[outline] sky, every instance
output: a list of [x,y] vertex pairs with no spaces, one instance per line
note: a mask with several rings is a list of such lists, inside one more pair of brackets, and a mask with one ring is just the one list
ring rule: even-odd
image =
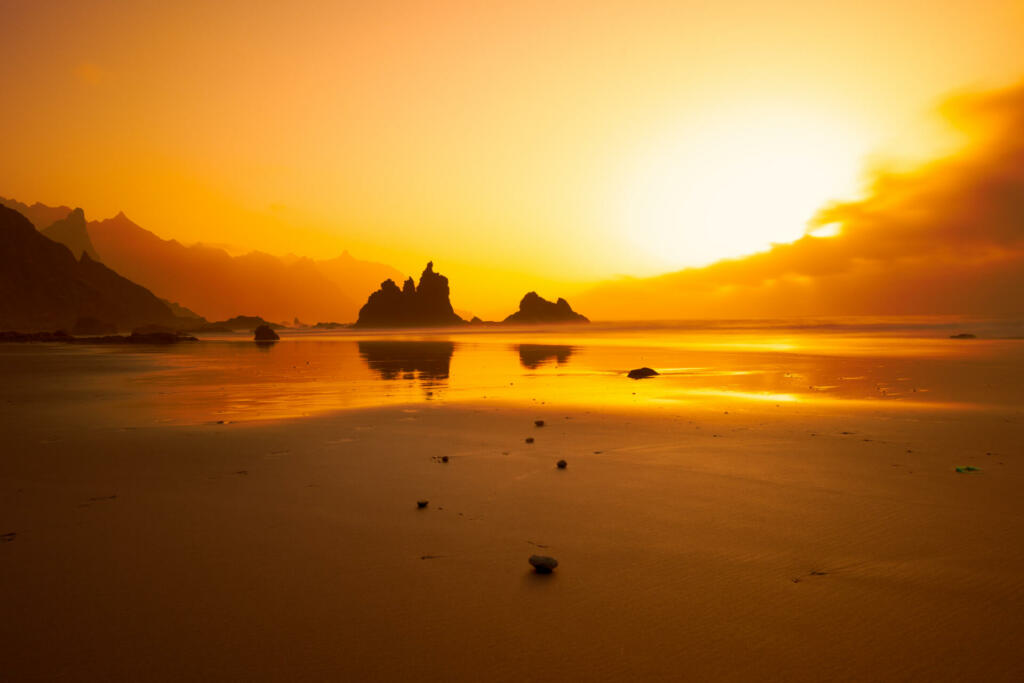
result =
[[911,0],[535,2],[197,2],[0,0],[1,196],[83,207],[91,220],[121,212],[163,237],[330,259],[344,249],[417,275],[429,258],[451,279],[455,307],[487,315],[503,311],[530,288],[551,299],[621,275],[650,276],[766,250],[772,243],[798,240],[819,208],[833,199],[862,199],[879,167],[940,155],[958,142],[933,111],[952,92],[1006,87],[1024,76],[1024,0]]
[[815,218],[812,230],[793,242],[777,244],[764,251],[650,278],[627,278],[606,282],[580,295],[576,302],[592,315],[604,319],[876,316],[951,316],[957,318],[1006,317],[1020,321],[1024,308],[1018,293],[1024,290],[1024,80],[1010,87],[954,94],[940,110],[949,127],[959,132],[960,144],[945,154],[910,166],[878,167],[861,197],[828,205]]

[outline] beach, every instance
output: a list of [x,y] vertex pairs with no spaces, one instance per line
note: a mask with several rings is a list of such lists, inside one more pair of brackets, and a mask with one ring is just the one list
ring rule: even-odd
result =
[[[172,354],[23,347],[0,350],[7,380],[1,416],[5,444],[0,473],[0,652],[6,679],[14,681],[625,680],[1019,680],[1024,673],[1024,523],[1019,341],[881,340],[872,333],[837,352],[818,337],[783,348],[745,348],[741,339],[669,347],[622,340],[571,346],[553,338],[529,339],[530,349],[478,338],[376,339],[393,345],[341,350],[326,340],[285,340],[262,356],[240,345]],[[247,378],[219,377],[207,388],[188,374],[205,356],[226,354]],[[666,374],[637,382],[624,378],[625,359],[642,357]],[[526,560],[537,553],[560,562],[552,575],[536,575]],[[309,359],[312,377],[285,381],[277,373],[302,370],[300,355]],[[864,385],[872,367],[890,380],[884,387]],[[271,399],[276,393],[305,397],[300,403]]]

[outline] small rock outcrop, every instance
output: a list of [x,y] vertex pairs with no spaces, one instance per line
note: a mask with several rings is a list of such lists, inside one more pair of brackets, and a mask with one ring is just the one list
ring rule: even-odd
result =
[[555,558],[549,556],[535,555],[531,555],[528,560],[529,564],[534,567],[535,572],[539,574],[550,574],[559,564]]
[[419,327],[448,326],[465,324],[464,320],[455,313],[451,305],[448,278],[433,271],[433,263],[429,262],[422,273],[418,287],[410,276],[400,289],[393,279],[385,280],[378,291],[371,294],[359,313],[355,327]]
[[280,339],[279,335],[267,324],[260,324],[254,331],[254,340],[258,342],[267,342],[276,341]]
[[627,374],[628,377],[632,379],[642,379],[660,375],[660,373],[649,367],[642,367],[636,369],[630,370]]
[[558,298],[556,302],[551,302],[544,299],[535,292],[528,292],[520,302],[518,311],[508,316],[504,321],[505,323],[520,324],[565,323],[585,323],[589,322],[588,318],[578,313],[574,312],[568,302],[563,298]]

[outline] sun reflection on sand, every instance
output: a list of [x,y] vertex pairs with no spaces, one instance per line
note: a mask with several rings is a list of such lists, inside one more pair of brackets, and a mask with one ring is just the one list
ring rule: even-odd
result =
[[[568,340],[565,330],[488,331],[484,333],[446,331],[379,335],[287,333],[274,347],[259,349],[251,341],[225,338],[166,348],[131,349],[80,346],[72,348],[4,347],[0,358],[12,383],[23,374],[26,385],[43,395],[70,398],[47,383],[74,374],[74,384],[93,398],[98,413],[148,423],[215,424],[225,422],[290,419],[344,410],[393,405],[482,404],[551,405],[629,409],[686,403],[727,408],[732,403],[828,406],[879,409],[884,406],[921,407],[1018,406],[1024,402],[1024,345],[1014,340],[977,340],[967,344],[942,338],[791,334],[787,345],[746,342],[751,333],[627,329],[601,332],[592,330]],[[627,370],[642,366],[656,368],[660,376],[637,381],[626,378]],[[63,365],[60,372],[46,369],[55,364]]]

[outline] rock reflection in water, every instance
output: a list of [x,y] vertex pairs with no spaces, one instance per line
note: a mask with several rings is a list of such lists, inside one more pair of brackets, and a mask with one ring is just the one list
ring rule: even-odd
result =
[[450,363],[455,347],[454,342],[440,341],[358,341],[359,354],[371,369],[379,373],[382,379],[392,380],[396,379],[447,380],[450,372]]
[[522,344],[517,346],[521,363],[525,368],[534,369],[553,361],[558,365],[565,364],[574,351],[573,346],[561,345]]

